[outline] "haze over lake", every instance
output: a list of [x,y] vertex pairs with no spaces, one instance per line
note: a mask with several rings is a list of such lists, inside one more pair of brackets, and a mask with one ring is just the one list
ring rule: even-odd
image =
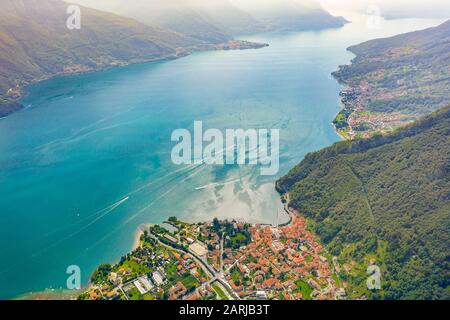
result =
[[[412,19],[383,21],[380,29],[368,29],[364,18],[352,17],[353,22],[340,29],[313,32],[261,34],[244,39],[271,44],[266,48],[255,50],[202,52],[177,60],[135,65],[89,74],[52,79],[29,87],[29,94],[23,101],[26,109],[0,120],[0,298],[10,298],[21,293],[65,286],[68,265],[81,266],[84,284],[97,264],[115,261],[131,248],[136,227],[144,223],[159,223],[171,215],[190,221],[210,220],[214,217],[244,220],[254,222],[276,223],[281,204],[274,188],[274,181],[300,161],[309,152],[325,147],[340,139],[330,124],[340,108],[339,96],[340,86],[330,75],[339,65],[348,63],[353,55],[345,50],[348,46],[373,38],[392,35],[436,25],[441,21]],[[194,120],[202,120],[205,128],[252,128],[281,129],[279,176],[261,177],[259,167],[241,166],[216,167],[204,165],[174,166],[169,156],[174,145],[170,140],[172,131],[178,128],[192,129]]]

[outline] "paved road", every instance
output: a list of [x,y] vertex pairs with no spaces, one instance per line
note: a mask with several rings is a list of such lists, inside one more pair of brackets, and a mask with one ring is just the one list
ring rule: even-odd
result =
[[[211,279],[207,282],[200,287],[202,287],[215,281],[217,281],[224,287],[227,294],[231,300],[240,300],[239,296],[234,291],[230,285],[225,278],[223,272],[216,272],[212,266],[210,265],[200,257],[190,250],[186,251],[175,248],[162,242],[156,237],[154,235],[150,235],[154,238],[162,245],[165,247],[183,254],[188,254],[198,263]],[[223,267],[223,263],[222,259],[223,251],[223,239],[221,245],[221,270]]]
[[223,272],[223,262],[224,244],[223,246],[224,238],[223,240],[224,236],[224,233],[222,233],[220,245],[220,272]]

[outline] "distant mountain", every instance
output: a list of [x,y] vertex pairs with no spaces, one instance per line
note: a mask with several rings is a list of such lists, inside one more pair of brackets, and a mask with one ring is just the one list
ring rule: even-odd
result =
[[185,55],[194,50],[213,49],[236,49],[257,48],[263,45],[242,41],[231,41],[229,36],[222,35],[212,39],[207,36],[204,41],[160,27],[152,26],[127,18],[85,7],[81,7],[81,30],[69,30],[66,25],[68,3],[58,0],[0,0],[0,117],[5,116],[22,107],[16,101],[20,97],[23,86],[31,82],[48,78],[57,75],[89,71],[107,67],[176,57]]
[[[311,223],[332,254],[338,256],[337,264],[340,270],[340,277],[349,284],[347,292],[353,297],[396,299],[450,299],[450,107],[446,107],[408,127],[389,135],[375,137],[365,140],[341,142],[323,150],[307,155],[303,161],[277,182],[277,188],[282,192],[290,192],[290,205],[311,219]],[[382,291],[369,291],[366,286],[366,268],[372,264],[379,266],[382,274]]]
[[113,12],[117,14],[128,16],[150,25],[159,25],[187,36],[202,43],[217,43],[226,41],[238,35],[270,31],[294,31],[342,27],[346,19],[332,16],[321,7],[316,0],[73,0],[76,2],[96,8]]
[[187,37],[194,43],[199,44],[223,43],[232,39],[232,35],[223,30],[209,14],[199,5],[200,1],[194,0],[117,0],[113,1],[105,0],[75,0],[76,3],[80,3],[95,8],[108,11],[135,19],[145,24],[154,26],[157,25],[171,30]]
[[[415,1],[385,1],[380,6],[382,16],[387,19],[395,19],[418,18],[424,19],[425,18],[433,18],[446,19],[450,17],[450,2],[445,0],[432,0],[427,2]],[[369,3],[364,7],[367,8],[367,5],[374,4],[373,0],[365,0]]]
[[232,3],[244,11],[245,11],[264,24],[266,30],[277,31],[290,31],[313,30],[342,27],[347,21],[342,17],[335,17],[330,14],[315,0],[232,0]]
[[[290,194],[290,205],[308,217],[330,252],[338,257],[333,262],[338,269],[340,278],[346,283],[350,298],[415,299],[450,299],[450,293],[450,248],[450,103],[449,99],[450,59],[450,21],[437,27],[384,39],[370,41],[349,49],[357,55],[350,66],[342,66],[335,76],[347,86],[342,95],[345,108],[335,120],[336,127],[343,134],[353,132],[371,132],[371,138],[342,142],[306,156],[302,162],[277,182],[277,190]],[[366,285],[367,269],[371,264],[381,268],[383,290],[369,290]],[[402,129],[397,128],[437,109],[434,113]],[[383,131],[390,126],[390,135]]]
[[152,60],[177,56],[180,52],[177,48],[191,46],[190,40],[174,32],[148,26],[129,19],[87,8],[82,8],[82,26],[80,30],[69,30],[66,26],[68,4],[57,0],[1,0],[0,5],[0,93],[4,93],[9,89],[21,84],[59,74],[91,70],[113,65]]
[[[349,66],[341,66],[338,72],[334,73],[337,78],[349,87],[343,92],[344,103],[347,110],[343,111],[338,127],[345,128],[350,116],[350,121],[354,121],[362,131],[375,131],[381,129],[370,125],[377,122],[376,117],[386,119],[391,118],[394,124],[403,123],[418,116],[427,114],[449,104],[450,100],[449,92],[450,86],[450,20],[438,26],[421,31],[413,32],[385,39],[372,40],[349,48],[350,52],[356,53],[356,57]],[[367,111],[373,113],[369,120]],[[387,116],[377,115],[377,113],[387,114]]]
[[199,8],[214,20],[214,23],[227,33],[234,36],[262,32],[266,30],[266,28],[263,23],[259,21],[246,12],[233,5],[230,0],[210,0],[206,1],[202,0],[196,0],[195,5]]
[[[234,49],[257,48],[263,45],[233,40],[234,35],[274,30],[274,28],[289,29],[272,23],[261,22],[234,5],[228,0],[156,0],[72,0],[76,3],[89,5],[95,8],[82,7],[82,28],[78,30],[69,30],[66,26],[68,3],[61,0],[0,0],[0,116],[7,115],[21,106],[15,102],[21,94],[21,88],[28,83],[58,75],[94,70],[106,67],[166,58],[171,58],[186,54],[193,50],[212,49]],[[296,26],[300,29],[325,27],[333,25],[334,18],[318,7],[307,11],[304,6],[295,5],[297,10],[292,17],[301,15],[302,19],[297,19]],[[282,7],[285,13],[292,8]],[[95,10],[97,9],[107,10],[111,13]],[[114,14],[124,14],[127,18]],[[296,0],[279,0],[294,2]]]

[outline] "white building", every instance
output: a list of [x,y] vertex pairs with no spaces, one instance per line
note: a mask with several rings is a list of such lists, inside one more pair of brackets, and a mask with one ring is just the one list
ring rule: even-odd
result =
[[195,242],[193,239],[188,237],[188,238],[185,239],[191,244]]
[[207,248],[199,242],[197,241],[189,246],[189,249],[196,255],[200,257],[202,257],[206,256],[207,252]]
[[152,274],[153,281],[154,281],[157,286],[160,286],[164,284],[164,276],[158,271],[154,271]]
[[154,287],[154,286],[150,280],[147,276],[142,276],[133,282],[133,283],[138,290],[142,295],[146,294],[146,293],[151,291]]
[[265,291],[259,290],[261,291],[256,291],[255,298],[258,300],[267,300],[267,295],[266,291]]

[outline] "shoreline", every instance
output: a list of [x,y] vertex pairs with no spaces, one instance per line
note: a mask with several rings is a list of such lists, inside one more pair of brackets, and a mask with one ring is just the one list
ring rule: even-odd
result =
[[[342,97],[342,93],[352,88],[351,85],[341,80],[338,75],[342,67],[349,67],[353,64],[353,60],[358,56],[351,50],[351,47],[348,47],[347,50],[354,55],[347,64],[339,65],[337,70],[331,72],[331,75],[336,82],[341,86],[341,88],[338,95],[339,103],[340,110],[335,116],[331,123],[335,131],[343,141],[352,141],[351,137],[347,137],[343,135],[337,127],[335,123],[336,120],[341,113],[342,112],[347,109],[350,109],[350,105],[345,101],[343,95]],[[354,109],[351,113],[354,113]]]
[[141,236],[145,233],[143,232],[147,230],[155,224],[140,224],[142,225],[138,226],[135,232],[134,236],[134,240],[133,245],[130,251],[134,251],[140,247],[140,240]]
[[[74,290],[76,291],[65,289],[44,289],[43,291],[31,292],[20,294],[10,299],[13,300],[74,300],[83,292],[88,288],[90,284],[84,284],[80,290]],[[129,251],[134,251],[140,247],[140,237],[144,234],[144,230],[148,228],[154,224],[143,224],[139,225],[134,233],[134,239],[132,247]]]
[[349,139],[350,138],[346,138],[344,135],[343,136],[340,132],[336,127],[334,123],[332,123],[333,128],[334,126],[335,131],[337,134],[342,140],[343,141],[348,141]]
[[89,74],[92,73],[105,71],[117,68],[135,65],[159,62],[165,62],[173,60],[177,60],[191,55],[198,52],[219,51],[231,51],[240,50],[261,49],[270,46],[268,43],[260,43],[243,40],[232,39],[227,42],[216,44],[208,44],[184,48],[176,53],[151,59],[145,59],[133,61],[113,63],[108,65],[91,68],[87,68],[83,70],[64,72],[58,72],[54,74],[45,76],[18,84],[15,88],[11,88],[4,93],[0,93],[0,97],[8,97],[8,92],[11,90],[17,91],[15,97],[10,97],[11,100],[20,105],[18,109],[4,115],[0,120],[27,108],[21,103],[28,95],[27,87],[45,81],[61,77],[65,77]]
[[18,295],[9,300],[15,300],[20,301],[24,300],[39,301],[61,301],[76,300],[79,294],[80,294],[89,286],[83,286],[80,290],[56,289],[46,289],[42,291],[35,292],[31,292]]
[[[318,235],[311,230],[306,217],[283,201],[285,211],[290,217],[289,222],[283,225],[267,224],[232,224],[232,220],[222,220],[211,222],[205,222],[201,225],[188,223],[181,220],[172,220],[180,228],[172,235],[166,230],[159,228],[150,230],[140,251],[130,252],[123,256],[119,264],[108,266],[109,273],[114,271],[116,280],[107,279],[105,274],[93,278],[93,284],[78,297],[82,300],[131,300],[147,300],[145,295],[142,291],[140,296],[136,296],[131,284],[145,276],[151,277],[150,273],[155,265],[159,265],[164,276],[173,265],[157,262],[162,259],[167,262],[170,254],[154,254],[160,251],[154,245],[167,247],[175,256],[175,264],[179,276],[186,277],[186,274],[198,280],[194,287],[201,288],[217,281],[223,284],[229,293],[238,300],[246,298],[254,299],[254,290],[259,288],[255,281],[245,282],[240,290],[231,279],[232,268],[238,264],[242,263],[244,269],[248,269],[247,265],[255,264],[251,259],[256,248],[262,246],[267,248],[288,246],[293,250],[299,250],[303,251],[301,260],[306,263],[305,269],[287,271],[297,279],[309,276],[322,286],[314,285],[308,296],[321,298],[326,296],[338,299],[336,286],[340,286],[339,282],[332,277],[333,268],[325,257],[327,253],[320,241]],[[274,281],[284,281],[281,273],[276,271],[288,265],[292,267],[300,262],[289,258],[290,252],[279,251],[273,253],[285,258],[275,262],[275,271],[265,270]],[[170,300],[197,300],[203,298],[205,293],[197,293],[190,291],[176,295],[170,294]],[[275,299],[279,298],[278,291],[273,287],[267,291],[268,296]],[[320,274],[310,274],[307,268],[316,268],[330,271]],[[192,266],[192,261],[185,263],[191,259],[195,260],[206,273],[201,274],[197,272],[198,266]],[[181,279],[170,277],[167,284],[174,289],[175,283]],[[239,232],[242,238],[236,243],[229,238]],[[197,253],[193,243],[205,248],[205,253]],[[167,300],[169,295],[159,296],[155,300]],[[187,267],[195,271],[185,273]],[[284,194],[284,200],[289,199],[289,194]],[[209,257],[207,262],[199,257]],[[213,300],[221,300],[218,294]],[[263,257],[265,250],[258,253]],[[231,240],[225,246],[225,239]],[[295,298],[303,298],[295,293]],[[220,261],[214,258],[221,256]],[[129,265],[130,261],[134,261],[133,265]],[[150,268],[142,269],[145,265]],[[294,298],[289,291],[288,295]],[[138,232],[143,229],[141,225]],[[160,282],[157,287],[161,286]]]
[[[74,300],[84,291],[89,288],[90,284],[89,282],[82,285],[81,289],[74,291],[66,289],[45,289],[42,291],[32,292],[20,294],[10,299],[13,300]],[[125,254],[132,252],[140,247],[140,239],[146,230],[155,225],[151,223],[145,223],[138,226],[135,231],[133,237],[133,243],[130,249]],[[283,227],[290,226],[293,221],[293,215],[301,215],[298,211],[288,206],[288,204],[284,204],[283,208],[283,212],[289,216],[288,222],[280,223],[278,227]],[[252,225],[261,225],[275,227],[277,226],[272,223],[248,223]],[[203,220],[205,221],[189,222],[189,224],[204,223],[211,223],[212,221]],[[111,264],[117,263],[120,259],[119,260],[111,262]],[[167,222],[163,220],[160,224]]]
[[[264,48],[269,45],[266,44],[256,48],[245,48],[241,49],[237,48],[231,49],[203,48],[198,50],[194,50],[189,52],[183,52],[182,54],[174,56],[169,56],[143,61],[132,62],[124,64],[107,66],[78,72],[62,73],[39,79],[26,84],[24,87],[48,80],[61,77],[74,76],[99,72],[132,65],[167,61],[179,59],[190,55],[197,52],[204,52],[217,50],[221,50],[225,51],[230,50],[243,50]],[[29,299],[34,300],[69,300],[76,298],[77,294],[64,292],[68,290],[60,289],[46,289],[40,292],[33,292],[21,294],[12,299],[25,300]],[[140,239],[145,229],[147,229],[154,224],[143,224],[138,226],[134,233],[133,243],[131,248],[128,252],[133,251],[140,247]],[[280,226],[288,226],[292,224],[292,214],[296,214],[304,216],[294,209],[289,210],[289,206],[285,204],[283,212],[289,215],[288,221],[284,223],[280,224]],[[27,91],[25,89],[23,93],[18,99],[19,102],[28,95]],[[253,222],[252,225],[260,224],[274,227],[274,223],[261,223]],[[347,140],[337,130],[333,123],[332,124],[336,132],[343,140]],[[87,283],[82,286],[82,290],[90,285]],[[14,112],[4,117],[0,118],[0,120],[6,118],[10,115],[16,112]],[[24,107],[16,111],[17,112],[25,109]],[[206,221],[197,221],[200,222],[208,222]],[[189,223],[196,223],[192,221]]]

